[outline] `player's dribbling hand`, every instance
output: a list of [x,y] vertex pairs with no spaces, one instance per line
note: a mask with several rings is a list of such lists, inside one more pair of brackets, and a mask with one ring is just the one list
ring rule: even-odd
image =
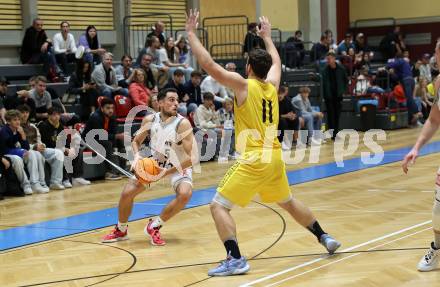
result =
[[261,25],[257,26],[257,35],[261,37],[262,38],[268,37],[271,38],[271,25],[267,17],[263,16],[259,18],[260,24]]
[[415,164],[416,159],[418,156],[418,152],[417,150],[413,148],[405,157],[402,164],[402,168],[405,174],[407,174],[408,170],[408,165],[411,164],[411,165]]
[[198,28],[198,24],[199,12],[197,9],[190,9],[190,11],[189,15],[186,15],[186,24],[185,26],[186,32],[196,32],[194,31]]

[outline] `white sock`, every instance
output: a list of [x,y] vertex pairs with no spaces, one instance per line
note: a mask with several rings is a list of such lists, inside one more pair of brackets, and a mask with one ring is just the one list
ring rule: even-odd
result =
[[128,227],[128,223],[124,223],[118,222],[117,226],[120,231],[122,232],[126,232]]
[[159,217],[161,216],[159,216],[155,218],[152,223],[151,226],[153,228],[159,227],[164,225],[165,222]]

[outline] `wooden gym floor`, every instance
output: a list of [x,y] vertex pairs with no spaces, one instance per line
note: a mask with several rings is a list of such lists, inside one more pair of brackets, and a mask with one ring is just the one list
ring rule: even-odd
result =
[[[315,180],[292,186],[293,194],[311,208],[325,229],[344,244],[336,255],[329,257],[311,234],[293,221],[288,214],[274,205],[261,204],[257,200],[245,209],[235,208],[232,213],[237,223],[240,247],[252,267],[247,275],[224,278],[209,278],[206,271],[225,258],[225,251],[219,240],[207,205],[186,209],[166,224],[161,231],[168,244],[162,247],[152,247],[143,234],[145,219],[131,222],[129,228],[130,240],[114,244],[101,244],[99,239],[112,228],[107,227],[7,250],[0,252],[0,286],[220,286],[440,286],[440,270],[428,273],[419,273],[415,266],[432,241],[431,214],[435,173],[439,165],[436,152],[420,157],[407,177],[401,172],[400,161]],[[0,230],[116,207],[124,181],[96,183],[88,187],[18,198],[9,198],[0,203]],[[413,145],[420,129],[387,132],[387,140],[380,143],[386,151],[395,151],[402,159],[405,153],[400,149]],[[202,173],[195,175],[195,190],[215,186],[231,164],[206,163],[202,165]],[[157,184],[138,198],[137,203],[173,194],[167,181]],[[322,147],[319,165],[333,162],[333,144],[327,144]],[[304,162],[288,167],[290,171],[317,165]],[[367,148],[363,145],[351,157],[356,158]],[[79,226],[66,226],[65,228],[82,228]],[[439,135],[433,141],[440,141]]]

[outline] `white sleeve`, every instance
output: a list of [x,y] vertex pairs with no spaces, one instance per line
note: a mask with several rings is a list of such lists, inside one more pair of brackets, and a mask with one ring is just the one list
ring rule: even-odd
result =
[[61,33],[58,33],[54,35],[53,40],[53,45],[55,54],[59,54],[67,52],[66,51],[66,49],[62,49],[61,46],[62,41],[63,41]]
[[78,50],[77,49],[74,37],[72,34],[69,34],[69,47],[72,53],[74,53]]
[[168,57],[165,49],[163,48],[162,48],[158,50],[159,54],[159,59],[161,64],[165,64],[169,62],[169,58]]

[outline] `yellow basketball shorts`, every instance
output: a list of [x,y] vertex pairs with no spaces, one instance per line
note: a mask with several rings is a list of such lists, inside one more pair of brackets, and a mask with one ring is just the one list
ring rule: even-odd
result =
[[[285,168],[285,164],[282,159],[281,149],[274,149],[272,152],[272,160],[268,163],[263,163],[258,160],[252,163],[247,163],[244,161],[239,160],[228,170],[217,189],[217,192],[234,204],[244,207],[258,194],[261,200],[266,203],[277,202],[285,202],[291,198],[291,194]],[[249,153],[261,153],[257,151],[253,151],[244,153],[243,158],[252,157]],[[260,156],[255,156],[259,158]]]

